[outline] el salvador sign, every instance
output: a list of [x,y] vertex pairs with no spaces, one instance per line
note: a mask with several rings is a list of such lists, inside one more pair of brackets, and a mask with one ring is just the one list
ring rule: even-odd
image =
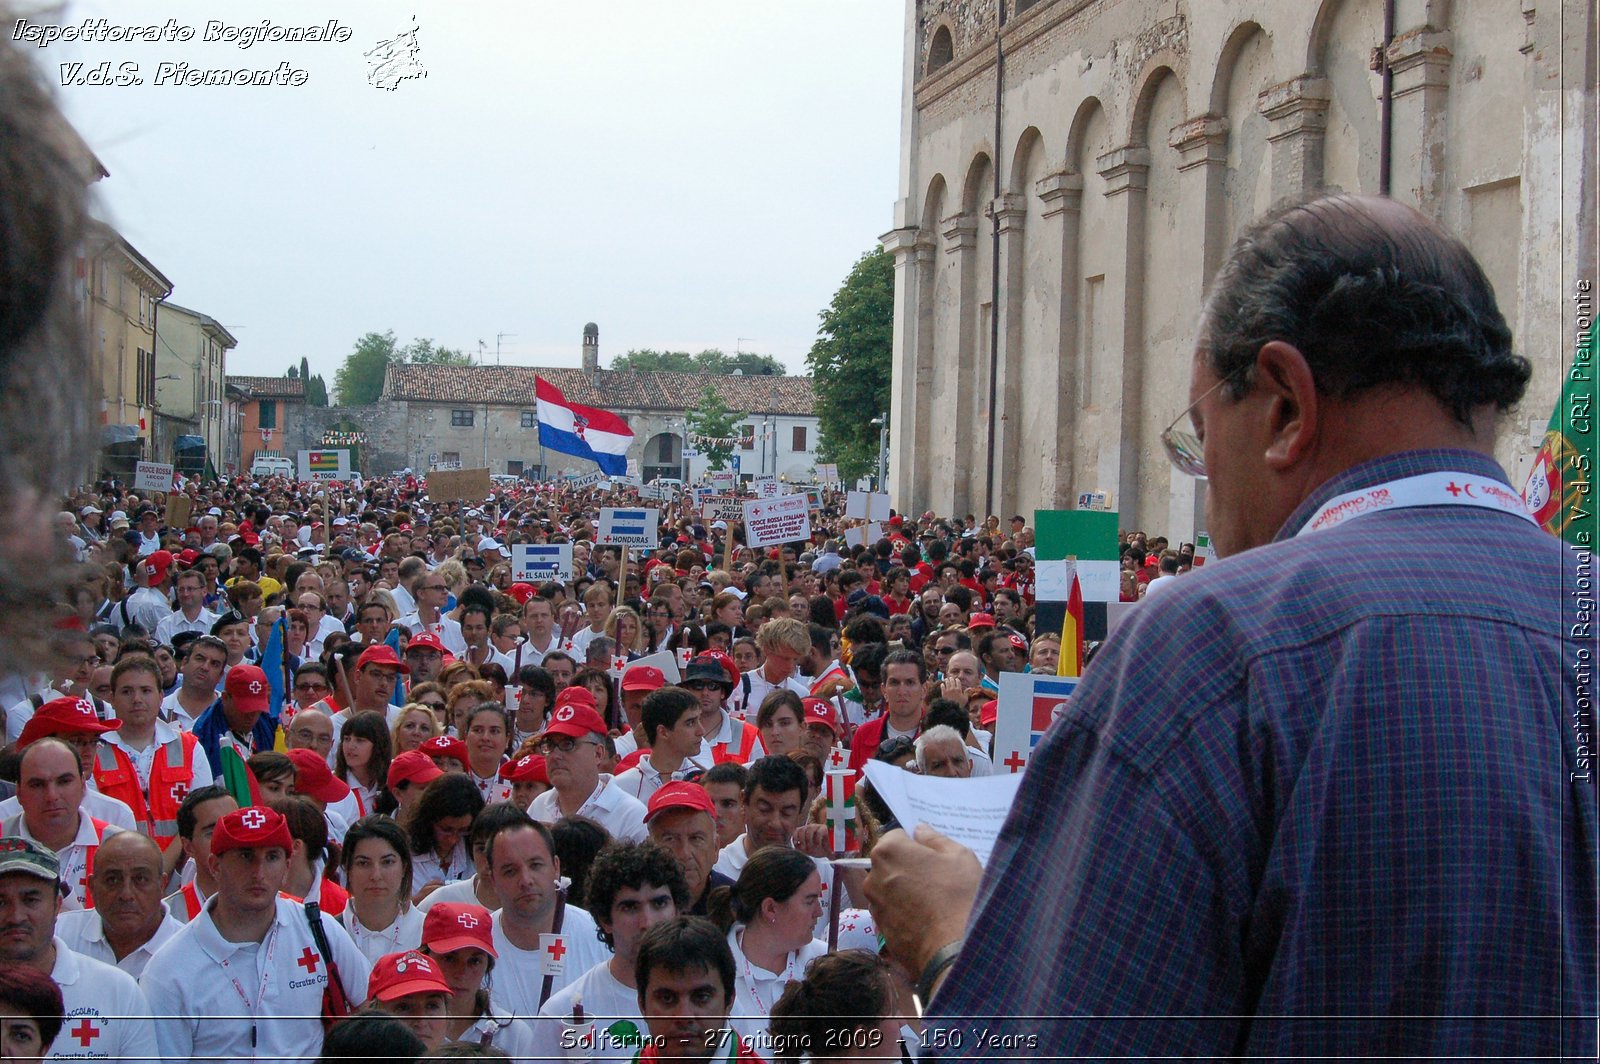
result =
[[514,581],[533,583],[554,580],[566,581],[572,579],[572,544],[513,544],[511,557]]

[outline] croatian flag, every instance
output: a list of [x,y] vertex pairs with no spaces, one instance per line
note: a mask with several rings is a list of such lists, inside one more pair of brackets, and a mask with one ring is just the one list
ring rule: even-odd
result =
[[536,397],[540,445],[558,452],[595,461],[602,471],[611,476],[621,476],[627,473],[626,453],[635,436],[624,419],[610,412],[569,402],[558,388],[544,379],[536,377]]

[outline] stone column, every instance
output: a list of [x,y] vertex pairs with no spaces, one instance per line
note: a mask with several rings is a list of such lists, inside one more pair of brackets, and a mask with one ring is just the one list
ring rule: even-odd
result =
[[[1023,423],[1022,394],[1025,373],[1021,318],[1024,300],[1023,234],[1026,217],[1025,196],[1009,192],[988,203],[985,214],[997,224],[1000,244],[1000,282],[998,306],[992,311],[999,315],[997,363],[993,401],[989,403],[989,362],[979,359],[980,385],[990,417],[973,425],[983,433],[986,459],[990,418],[994,427],[992,494],[984,492],[992,501],[991,512],[1013,512],[1020,504],[1019,499],[1036,498],[1037,486],[1017,483],[1020,439],[1027,430]],[[988,488],[988,464],[979,473],[978,487]]]
[[957,513],[972,500],[975,482],[981,492],[981,469],[974,471],[971,456],[976,450],[971,437],[973,426],[983,424],[981,411],[987,401],[987,334],[978,336],[979,304],[988,294],[976,291],[979,225],[975,213],[958,213],[941,220],[944,253],[954,257],[958,313],[956,333],[952,343],[935,356],[943,365],[943,389],[930,390],[933,411],[930,437],[932,458],[937,464],[931,472],[929,507],[939,514]]
[[1258,109],[1269,121],[1268,141],[1272,144],[1272,184],[1274,200],[1304,196],[1320,187],[1324,173],[1324,156],[1327,113],[1331,96],[1330,85],[1325,78],[1302,75],[1262,91],[1258,97]]
[[1060,275],[1055,279],[1058,289],[1057,349],[1042,352],[1033,369],[1040,388],[1055,398],[1056,413],[1053,426],[1036,426],[1038,432],[1049,432],[1053,474],[1038,488],[1041,508],[1068,509],[1074,498],[1075,458],[1073,442],[1080,399],[1079,390],[1082,353],[1080,349],[1079,297],[1081,285],[1078,250],[1083,182],[1082,175],[1064,170],[1049,174],[1036,183],[1035,190],[1044,204],[1043,219],[1060,219]]
[[1142,339],[1145,203],[1151,153],[1144,147],[1124,146],[1097,158],[1098,171],[1106,185],[1111,231],[1124,233],[1123,253],[1116,261],[1117,276],[1106,277],[1106,323],[1120,322],[1120,357],[1116,372],[1095,372],[1105,404],[1119,410],[1120,431],[1117,449],[1102,448],[1097,483],[1116,484],[1116,503],[1129,527],[1134,527],[1141,518],[1137,511],[1142,428],[1141,417],[1145,354]]
[[893,255],[895,274],[890,402],[890,428],[888,490],[897,509],[914,511],[921,501],[915,497],[918,480],[927,478],[919,465],[926,457],[928,375],[918,363],[924,342],[922,317],[923,287],[927,280],[922,256],[917,253],[924,233],[916,227],[895,229],[880,237],[881,244]]
[[1391,196],[1436,217],[1442,212],[1445,192],[1448,87],[1452,58],[1450,32],[1424,27],[1396,35],[1386,55],[1393,76]]

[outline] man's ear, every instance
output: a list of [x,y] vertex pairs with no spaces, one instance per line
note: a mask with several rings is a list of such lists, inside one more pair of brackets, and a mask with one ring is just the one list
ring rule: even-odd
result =
[[1309,363],[1299,349],[1283,341],[1271,341],[1258,352],[1254,385],[1267,402],[1269,440],[1264,456],[1269,466],[1281,470],[1297,464],[1314,448],[1320,428],[1320,400]]

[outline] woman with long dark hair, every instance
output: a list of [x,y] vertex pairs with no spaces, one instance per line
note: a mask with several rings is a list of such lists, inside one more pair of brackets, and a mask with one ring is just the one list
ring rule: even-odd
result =
[[334,774],[347,783],[356,799],[360,816],[367,816],[376,811],[378,800],[386,786],[388,768],[392,757],[392,738],[385,714],[374,711],[358,713],[345,722],[337,749]]
[[371,963],[388,954],[414,948],[420,944],[423,914],[411,905],[413,869],[410,848],[403,828],[386,816],[369,816],[355,822],[346,833],[340,862],[350,900],[340,919],[359,950]]
[[772,845],[758,851],[747,862],[735,884],[714,889],[708,905],[713,918],[728,931],[728,943],[734,954],[736,974],[736,998],[729,1024],[747,1039],[759,1039],[767,1029],[770,1011],[789,983],[799,979],[810,961],[827,953],[827,944],[812,935],[821,913],[822,879],[815,862],[802,852]]
[[484,807],[485,802],[476,785],[464,773],[448,773],[431,782],[423,793],[408,828],[413,864],[414,902],[419,902],[438,886],[466,878],[473,873],[473,865],[465,839],[473,820]]

